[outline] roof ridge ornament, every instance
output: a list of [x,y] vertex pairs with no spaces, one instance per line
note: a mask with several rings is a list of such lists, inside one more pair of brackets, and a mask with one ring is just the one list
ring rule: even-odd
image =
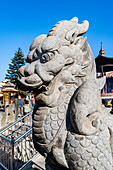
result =
[[102,45],[102,41],[101,44],[101,50],[99,51],[99,55],[105,56],[104,55],[105,53]]

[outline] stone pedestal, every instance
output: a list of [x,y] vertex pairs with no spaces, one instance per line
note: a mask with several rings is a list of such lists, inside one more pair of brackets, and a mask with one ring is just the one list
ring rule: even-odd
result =
[[9,105],[2,105],[0,109],[0,129],[4,128],[15,121],[15,108],[13,104]]

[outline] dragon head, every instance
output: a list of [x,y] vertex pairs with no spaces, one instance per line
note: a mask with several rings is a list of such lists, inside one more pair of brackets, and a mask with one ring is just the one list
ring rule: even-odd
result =
[[20,77],[18,81],[22,88],[23,87],[30,90],[39,89],[40,89],[45,86],[48,86],[53,79],[61,72],[67,68],[68,68],[69,72],[69,76],[71,80],[75,80],[77,76],[85,76],[87,71],[91,72],[93,60],[93,55],[87,42],[86,41],[87,37],[84,38],[82,35],[83,34],[88,30],[89,23],[86,20],[78,24],[78,19],[75,17],[69,21],[66,20],[56,23],[54,27],[49,31],[48,35],[41,35],[34,39],[30,47],[30,51],[27,57],[26,61],[30,63],[29,65],[23,66],[19,69],[19,73]]

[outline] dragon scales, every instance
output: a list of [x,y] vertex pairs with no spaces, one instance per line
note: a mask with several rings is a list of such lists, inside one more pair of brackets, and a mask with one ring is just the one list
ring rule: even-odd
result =
[[113,130],[112,116],[109,110],[104,107],[101,102],[100,91],[103,87],[105,83],[105,78],[97,79],[96,76],[96,71],[94,57],[87,42],[87,37],[81,36],[88,30],[89,24],[86,20],[79,24],[78,19],[75,17],[68,21],[66,20],[56,23],[54,27],[49,31],[48,35],[41,35],[34,39],[30,47],[30,51],[27,57],[27,61],[30,65],[22,66],[19,70],[20,77],[18,83],[21,88],[34,91],[36,95],[36,104],[33,115],[33,140],[35,148],[46,158],[46,169],[50,170],[59,169],[64,170],[68,169],[73,170],[112,170]]

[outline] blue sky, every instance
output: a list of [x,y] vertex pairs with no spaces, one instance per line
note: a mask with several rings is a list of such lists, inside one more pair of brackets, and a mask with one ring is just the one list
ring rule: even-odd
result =
[[113,57],[113,0],[97,0],[93,1],[89,0],[18,0],[5,0],[0,2],[0,82],[4,79],[8,68],[8,64],[11,64],[11,59],[14,55],[15,51],[20,47],[26,57],[29,50],[29,46],[34,38],[41,34],[47,34],[51,28],[56,23],[61,20],[69,20],[75,16],[77,16],[80,24],[83,20],[89,20],[89,29],[87,33],[87,40],[91,47],[93,53],[95,58],[97,56],[100,49],[100,42],[103,42],[103,46],[106,56]]

